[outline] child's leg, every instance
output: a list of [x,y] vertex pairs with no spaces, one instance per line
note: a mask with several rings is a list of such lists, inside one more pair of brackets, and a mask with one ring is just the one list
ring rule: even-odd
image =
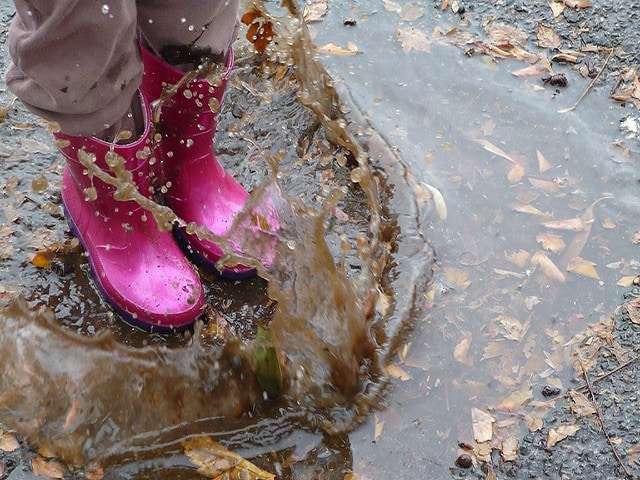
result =
[[190,63],[188,58],[181,58],[181,51],[172,47],[193,46],[195,51],[203,50],[207,53],[225,55],[236,37],[238,28],[238,0],[138,0],[138,25],[140,29],[142,39],[148,49],[157,54],[164,54],[165,59],[173,64]]
[[129,108],[134,94],[140,83],[142,67],[136,36],[136,9],[135,0],[14,0],[17,12],[10,27],[9,50],[12,62],[6,74],[6,82],[10,90],[33,112],[46,119],[58,122],[64,132],[75,135],[87,135],[99,133],[120,120]]

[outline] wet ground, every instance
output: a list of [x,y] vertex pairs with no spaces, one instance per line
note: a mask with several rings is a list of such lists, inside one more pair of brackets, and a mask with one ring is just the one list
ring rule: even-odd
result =
[[[320,57],[336,80],[339,93],[393,146],[403,160],[416,201],[431,204],[419,222],[437,253],[436,274],[418,302],[429,311],[420,315],[386,370],[394,383],[381,408],[350,433],[329,436],[266,417],[226,440],[232,449],[285,478],[361,478],[450,478],[491,478],[489,464],[500,478],[621,478],[623,474],[593,417],[570,412],[568,399],[551,404],[543,393],[561,394],[583,382],[579,368],[574,370],[576,348],[605,336],[606,328],[587,330],[587,326],[611,317],[640,271],[640,261],[634,235],[640,230],[637,138],[621,127],[621,120],[639,117],[632,98],[622,105],[608,98],[624,68],[635,65],[638,55],[634,26],[639,11],[631,4],[617,10],[602,1],[583,11],[566,8],[556,19],[545,2],[481,2],[477,5],[431,2],[424,5],[376,1],[363,4],[330,0],[328,12],[314,27],[316,45],[334,44],[346,50]],[[87,280],[87,265],[77,252],[59,265],[64,271],[38,269],[27,261],[36,250],[69,239],[60,211],[57,190],[61,165],[40,123],[17,106],[3,126],[4,240],[1,246],[0,295],[22,292],[32,304],[49,305],[64,324],[88,334],[109,324],[123,341],[135,344],[167,342],[164,337],[142,336],[115,320]],[[311,117],[299,117],[293,98],[283,95],[260,110],[233,95],[252,90],[240,82],[243,64],[230,91],[222,124],[254,129],[257,141],[288,143],[273,132],[288,131],[292,144],[301,132],[314,132],[318,123]],[[550,56],[559,51],[535,46],[539,20],[562,37],[559,49],[585,52],[578,64],[554,63],[552,72],[566,74],[567,88],[542,82],[541,76],[512,76],[531,62],[504,58],[516,43],[514,31],[507,39],[495,40],[488,27],[504,22],[521,28],[527,38],[521,48]],[[625,465],[633,472],[635,439],[636,364],[594,388]],[[211,281],[209,299],[232,320],[270,315],[263,281],[257,280],[242,287]],[[323,200],[326,187],[346,172],[333,167],[324,171],[304,167],[295,148],[289,154],[289,188],[312,205]],[[589,375],[595,377],[633,355],[637,326],[621,313],[611,334],[622,350],[605,349]],[[183,456],[174,455],[163,461],[131,462],[111,472],[112,478],[159,478],[149,472],[161,465],[168,476],[194,475]],[[30,452],[22,450],[4,456],[5,477],[28,478]],[[250,188],[269,174],[258,158],[234,167]],[[490,414],[494,422],[491,442],[481,442],[471,416],[478,410]],[[581,427],[574,436],[546,448],[550,428],[575,423]],[[600,79],[572,112],[558,113],[574,104],[606,60],[609,46],[617,47]],[[218,148],[232,165],[239,147],[233,136],[218,136]],[[453,466],[463,451],[478,462],[471,470]],[[504,462],[500,459],[514,442],[518,443],[516,460]],[[7,25],[11,6],[4,2],[2,22]],[[364,224],[353,221],[354,231],[344,231],[351,239]],[[339,253],[339,232],[330,243]],[[268,119],[250,128],[252,117]],[[343,208],[352,217],[360,210]]]

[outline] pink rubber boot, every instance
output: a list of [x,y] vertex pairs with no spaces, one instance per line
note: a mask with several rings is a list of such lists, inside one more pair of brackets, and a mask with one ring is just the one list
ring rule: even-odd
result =
[[89,175],[78,159],[84,153],[95,157],[95,164],[104,171],[110,172],[104,157],[110,151],[125,158],[126,169],[132,174],[133,182],[141,193],[152,199],[149,161],[154,156],[150,139],[150,111],[142,95],[138,95],[142,102],[145,130],[140,138],[129,144],[113,145],[94,137],[77,137],[55,132],[56,144],[67,160],[67,167],[63,175],[62,200],[71,229],[80,240],[87,254],[96,280],[106,299],[124,320],[145,330],[166,333],[187,328],[200,316],[204,298],[200,280],[169,232],[160,231],[153,216],[133,201],[119,201],[114,198],[115,187]]
[[[204,79],[198,79],[183,87],[170,99],[162,105],[159,128],[162,133],[161,152],[161,163],[163,182],[168,187],[163,200],[180,218],[206,227],[215,234],[221,236],[228,232],[232,225],[235,216],[242,208],[248,195],[245,189],[218,164],[213,149],[213,141],[217,124],[216,116],[219,110],[227,79],[231,71],[233,63],[233,51],[229,50],[226,72],[223,76],[221,85],[214,86]],[[162,61],[142,46],[144,72],[141,89],[147,100],[153,102],[159,98],[164,86],[176,84],[185,73]],[[175,233],[178,241],[195,263],[211,271],[216,271],[215,265],[224,253],[217,245],[177,229]],[[227,278],[245,278],[255,274],[255,269],[241,265],[225,268],[221,275]]]

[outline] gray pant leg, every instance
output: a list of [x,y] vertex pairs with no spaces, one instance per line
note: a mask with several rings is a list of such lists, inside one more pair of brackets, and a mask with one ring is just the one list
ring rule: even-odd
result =
[[46,119],[58,122],[64,132],[75,135],[87,135],[100,132],[120,119],[130,107],[132,97],[141,82],[142,68],[136,35],[137,16],[135,0],[14,0],[17,12],[11,25],[9,35],[9,51],[12,61],[6,73],[6,84],[29,110]]
[[201,48],[210,49],[212,54],[225,54],[235,39],[238,31],[238,10],[239,0],[137,0],[138,10],[138,23],[141,35],[151,50],[157,53],[161,51],[163,47],[171,45],[194,45]]

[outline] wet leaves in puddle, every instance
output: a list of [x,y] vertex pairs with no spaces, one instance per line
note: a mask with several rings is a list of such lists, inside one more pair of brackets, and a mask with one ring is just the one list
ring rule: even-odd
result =
[[198,466],[198,472],[203,475],[209,478],[228,478],[232,479],[237,478],[250,478],[258,480],[274,480],[276,476],[259,468],[250,462],[238,455],[228,450],[216,442],[206,437],[201,437],[188,440],[183,445],[185,453],[194,465]]
[[62,464],[56,460],[41,458],[43,457],[37,457],[32,459],[31,464],[34,475],[45,477],[51,479],[63,479],[65,475],[65,470]]
[[262,12],[256,9],[252,9],[242,15],[241,20],[245,25],[249,26],[245,37],[253,44],[257,52],[263,54],[268,44],[273,40],[274,34],[272,23],[264,18]]
[[578,425],[572,424],[563,424],[556,428],[550,428],[547,436],[547,440],[546,444],[547,448],[553,447],[555,445],[559,442],[570,436],[574,435],[580,428]]

